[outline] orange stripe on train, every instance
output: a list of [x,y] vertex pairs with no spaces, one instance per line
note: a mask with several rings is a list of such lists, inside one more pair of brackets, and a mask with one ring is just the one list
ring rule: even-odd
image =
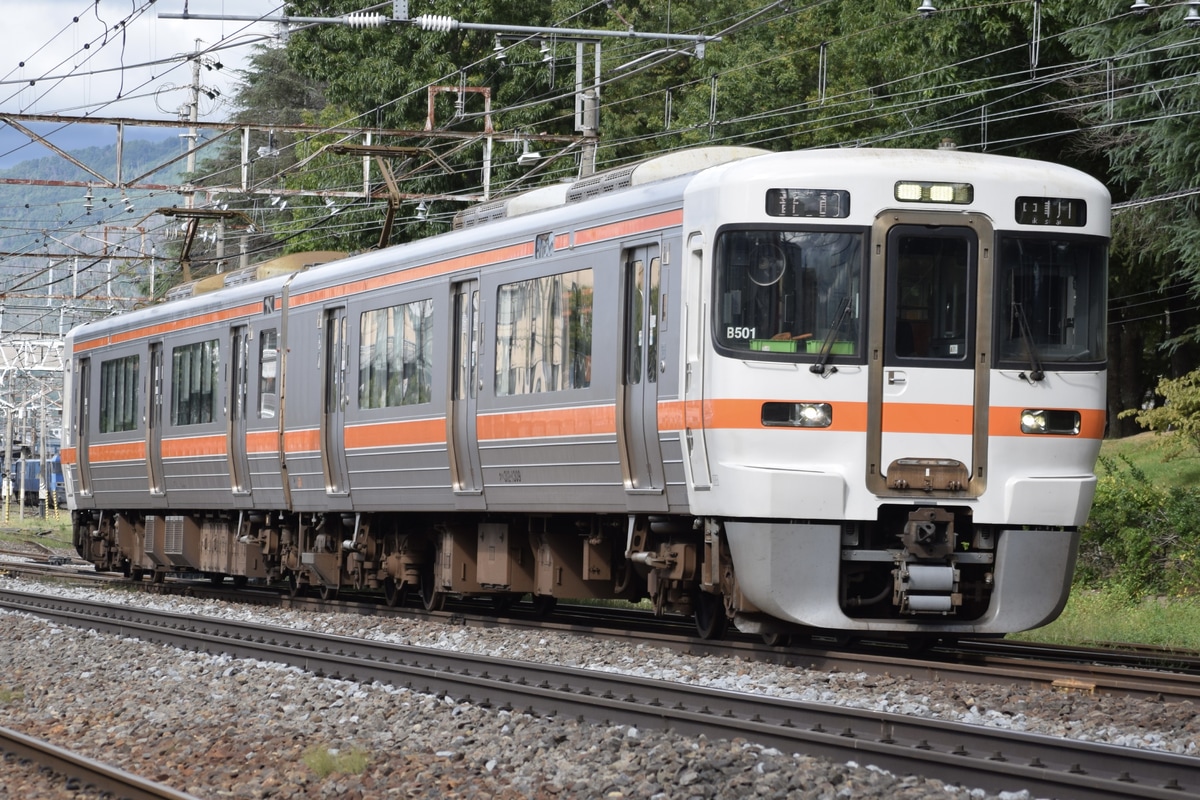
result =
[[616,430],[615,406],[611,405],[601,405],[479,415],[476,423],[478,440],[485,441],[578,435],[614,435]]
[[111,462],[137,460],[144,461],[146,457],[146,443],[141,441],[93,445],[88,448],[88,460],[96,462]]
[[208,456],[227,456],[226,439],[224,435],[203,436],[172,438],[164,438],[161,445],[161,453],[164,458],[186,458]]
[[253,315],[261,312],[261,304],[253,303],[213,312],[201,314],[121,332],[97,338],[78,341],[74,343],[73,352],[78,353],[98,347],[155,336],[217,322],[223,322]]
[[400,421],[349,426],[344,431],[344,444],[346,449],[359,449],[381,447],[399,447],[426,444],[437,444],[444,445],[446,441],[446,420],[441,418]]
[[[534,246],[533,242],[524,242],[415,266],[402,268],[383,274],[297,294],[289,301],[296,307],[397,285],[452,272],[479,268],[533,256]],[[74,342],[73,352],[79,353],[108,345],[156,336],[218,322],[223,322],[259,314],[263,307],[257,302],[138,328],[113,334]],[[674,210],[576,231],[574,245],[582,245],[682,224],[682,210]],[[570,246],[566,234],[555,236],[556,250]]]

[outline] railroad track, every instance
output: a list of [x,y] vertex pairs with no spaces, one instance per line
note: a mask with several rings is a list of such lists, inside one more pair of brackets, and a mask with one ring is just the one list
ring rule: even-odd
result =
[[0,605],[51,618],[62,624],[88,627],[170,645],[290,664],[323,676],[359,681],[374,680],[484,705],[546,715],[578,717],[582,720],[670,730],[683,735],[746,739],[782,750],[876,765],[900,774],[915,773],[994,792],[1025,788],[1034,795],[1067,798],[1177,798],[1200,793],[1200,758],[948,722],[724,691],[595,671],[408,646],[202,617],[177,615],[129,607],[2,591]]
[[16,731],[0,727],[0,763],[13,760],[32,763],[45,773],[61,776],[66,789],[126,800],[198,800],[194,796],[146,779]]
[[561,604],[550,617],[540,616],[525,604],[518,604],[501,616],[488,604],[470,600],[448,604],[448,610],[430,613],[419,607],[389,608],[369,596],[357,597],[344,594],[328,602],[315,597],[292,597],[268,587],[237,590],[197,580],[169,580],[164,583],[130,582],[116,575],[31,564],[0,564],[0,570],[36,577],[49,576],[91,584],[110,583],[139,588],[147,592],[226,600],[231,602],[359,614],[407,615],[477,626],[528,626],[550,630],[619,638],[673,649],[687,654],[726,656],[823,671],[863,672],[874,675],[900,675],[917,680],[989,684],[1002,682],[1076,692],[1122,694],[1134,697],[1200,701],[1200,655],[1126,645],[1119,649],[1080,648],[995,639],[962,641],[923,649],[916,654],[894,643],[860,642],[847,644],[833,635],[816,634],[808,643],[784,648],[765,646],[759,637],[733,633],[722,641],[697,639],[690,620],[655,617],[649,610]]

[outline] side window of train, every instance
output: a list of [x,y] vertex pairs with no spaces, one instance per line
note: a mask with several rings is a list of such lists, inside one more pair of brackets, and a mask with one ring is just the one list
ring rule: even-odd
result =
[[496,312],[495,391],[498,396],[516,395],[584,388],[590,386],[591,370],[594,279],[592,269],[584,269],[505,284],[499,287]]
[[360,316],[359,393],[359,407],[364,409],[390,407],[428,403],[432,398],[433,320],[433,299],[424,300],[365,312]]
[[772,354],[818,354],[826,345],[832,355],[859,356],[863,352],[861,315],[864,267],[863,234],[857,231],[734,230],[723,232],[717,239],[715,251],[715,336],[718,346],[726,350]]
[[177,426],[201,424],[212,422],[216,419],[220,363],[219,354],[219,341],[214,339],[174,348],[172,352],[172,391],[171,424]]
[[276,328],[262,330],[259,339],[259,374],[258,415],[260,419],[275,418],[278,405],[278,336]]
[[140,394],[139,375],[139,357],[135,355],[103,361],[100,369],[99,430],[101,434],[134,430],[137,426],[138,416],[138,403]]

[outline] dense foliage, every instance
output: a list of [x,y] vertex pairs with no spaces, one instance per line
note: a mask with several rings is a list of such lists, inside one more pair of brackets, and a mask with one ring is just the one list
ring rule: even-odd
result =
[[1081,549],[1076,571],[1076,583],[1088,587],[1103,585],[1120,589],[1130,597],[1195,595],[1200,588],[1200,491],[1193,487],[1165,486],[1151,482],[1142,471],[1127,459],[1106,458],[1102,458],[1096,497],[1090,518],[1082,530]]
[[[425,30],[407,23],[369,29],[320,24],[293,31],[282,46],[258,54],[239,99],[245,119],[275,120],[284,108],[331,130],[328,134],[284,141],[277,156],[252,164],[258,184],[314,193],[362,189],[362,159],[333,154],[327,146],[346,139],[334,129],[356,125],[416,132],[373,143],[411,148],[405,157],[390,159],[404,198],[390,244],[445,231],[456,212],[473,202],[569,178],[590,166],[576,104],[583,88],[600,92],[595,168],[602,169],[658,152],[705,144],[751,145],[775,150],[829,146],[934,147],[948,139],[961,148],[1057,160],[1090,172],[1109,186],[1118,202],[1111,260],[1109,434],[1136,433],[1136,422],[1118,412],[1148,404],[1161,377],[1176,378],[1195,368],[1200,352],[1200,130],[1200,29],[1184,24],[1185,6],[1156,4],[1149,13],[1133,13],[1127,0],[1069,3],[937,4],[937,13],[921,15],[916,0],[843,0],[802,5],[774,2],[639,0],[587,3],[575,0],[410,0],[409,15],[441,15],[472,24],[710,36],[702,51],[694,42],[635,38],[505,34],[490,30]],[[363,249],[378,245],[384,212],[377,172],[372,202],[301,196],[291,200],[286,213],[272,213],[261,196],[245,202],[288,249]],[[292,15],[333,16],[363,9],[360,0],[294,0],[286,6]],[[532,169],[516,160],[531,145],[545,157]]]

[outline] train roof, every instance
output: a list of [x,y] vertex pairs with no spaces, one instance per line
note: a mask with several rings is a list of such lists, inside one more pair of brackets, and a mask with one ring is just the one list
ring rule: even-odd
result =
[[[503,237],[527,237],[534,231],[573,223],[579,215],[578,204],[589,202],[589,219],[614,218],[639,205],[651,205],[708,191],[727,191],[725,183],[731,175],[747,182],[779,178],[781,161],[788,160],[788,174],[803,174],[808,178],[877,183],[881,174],[895,174],[897,163],[931,181],[961,175],[964,169],[976,172],[982,182],[988,174],[1016,175],[1050,197],[1063,191],[1086,192],[1090,201],[1109,203],[1108,190],[1098,181],[1069,167],[1015,157],[960,151],[861,148],[829,149],[776,153],[749,147],[706,147],[674,152],[567,183],[548,186],[476,206],[459,213],[451,231],[412,242],[341,258],[344,253],[295,254],[211,279],[221,290],[153,306],[80,326],[69,333],[68,341],[103,337],[119,331],[165,323],[184,314],[193,317],[262,301],[290,284],[292,292],[309,291],[447,258],[447,253],[467,254],[484,249]],[[890,184],[876,188],[890,195]],[[446,237],[454,237],[454,247],[447,247]],[[269,267],[280,261],[278,271]]]

